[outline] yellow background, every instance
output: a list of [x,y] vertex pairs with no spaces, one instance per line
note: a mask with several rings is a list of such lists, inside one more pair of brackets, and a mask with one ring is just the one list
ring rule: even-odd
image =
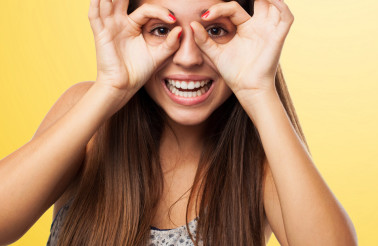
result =
[[[287,2],[296,19],[287,38],[281,58],[283,71],[316,165],[329,186],[349,214],[355,225],[358,235],[360,245],[378,245],[378,154],[378,61],[378,2],[374,0],[315,1],[305,0]],[[30,140],[42,119],[57,99],[69,86],[81,81],[96,80],[96,59],[93,39],[87,16],[89,1],[66,0],[62,1],[24,1],[2,0],[0,10],[0,114],[0,158],[3,158]],[[46,245],[52,218],[51,207],[30,230],[18,241],[11,245]],[[278,245],[275,239],[271,239],[269,246]]]

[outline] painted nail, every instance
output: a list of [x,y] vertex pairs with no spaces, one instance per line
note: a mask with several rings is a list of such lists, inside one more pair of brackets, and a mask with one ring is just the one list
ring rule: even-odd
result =
[[200,16],[203,18],[207,18],[209,14],[209,11],[207,11],[202,15]]
[[177,20],[176,19],[172,14],[169,14],[169,18],[173,21]]
[[182,31],[180,31],[180,33],[178,35],[178,39],[181,37],[182,33]]

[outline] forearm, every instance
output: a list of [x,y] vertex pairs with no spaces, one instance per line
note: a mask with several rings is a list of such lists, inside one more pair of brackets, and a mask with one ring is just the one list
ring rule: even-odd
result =
[[304,144],[296,133],[289,119],[276,91],[273,91],[253,96],[247,92],[242,92],[236,95],[245,110],[254,123],[259,133],[276,186],[279,199],[287,238],[290,245],[354,245],[355,235],[354,227],[348,216],[331,192],[317,170]]
[[94,84],[72,108],[51,126],[42,133],[13,153],[0,161],[0,195],[1,199],[0,206],[0,242],[4,242],[5,238],[11,239],[26,231],[58,197],[56,196],[63,192],[78,170],[88,142],[100,125],[118,109],[119,101],[116,94],[108,88]]

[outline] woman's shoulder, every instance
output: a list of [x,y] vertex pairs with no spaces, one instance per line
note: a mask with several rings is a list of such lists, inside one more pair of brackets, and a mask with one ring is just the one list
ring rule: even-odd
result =
[[56,104],[64,104],[66,108],[70,108],[78,102],[82,97],[91,87],[95,82],[91,81],[83,81],[85,82],[80,82],[73,85],[66,90],[60,97],[57,101]]
[[46,115],[41,123],[33,137],[34,138],[39,135],[51,126],[54,122],[60,118],[76,104],[95,82],[87,81],[75,84],[67,89],[58,99]]

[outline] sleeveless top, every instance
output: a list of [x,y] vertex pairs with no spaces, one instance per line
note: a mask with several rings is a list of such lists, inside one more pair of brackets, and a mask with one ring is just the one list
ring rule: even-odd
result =
[[[172,229],[160,229],[151,226],[149,242],[147,246],[195,246],[191,239],[185,225]],[[53,246],[57,245],[58,238],[60,229],[62,226],[66,216],[69,208],[73,200],[72,199],[64,205],[58,212],[55,218],[52,223],[50,230],[50,235],[48,239],[47,246]],[[189,229],[195,239],[196,234],[196,230],[197,222],[198,218],[195,219],[188,223]],[[201,241],[199,245],[202,245]]]

